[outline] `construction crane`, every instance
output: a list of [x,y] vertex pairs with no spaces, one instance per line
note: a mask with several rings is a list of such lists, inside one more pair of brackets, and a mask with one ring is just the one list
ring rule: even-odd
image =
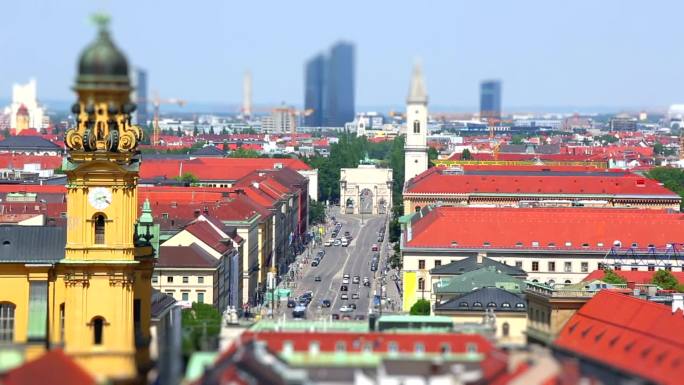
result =
[[159,118],[160,114],[159,112],[161,104],[168,105],[177,105],[182,107],[186,104],[186,100],[175,98],[160,98],[157,92],[153,92],[153,99],[142,99],[138,100],[138,103],[143,103],[150,104],[154,107],[153,128],[153,132],[151,140],[151,144],[156,146],[160,144],[160,135]]

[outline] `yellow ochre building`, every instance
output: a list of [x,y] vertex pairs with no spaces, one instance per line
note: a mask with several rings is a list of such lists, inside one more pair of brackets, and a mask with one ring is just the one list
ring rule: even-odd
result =
[[43,226],[34,227],[12,226],[0,227],[0,370],[36,358],[47,350],[59,348],[99,380],[114,383],[143,383],[151,364],[148,351],[150,324],[151,279],[155,258],[154,248],[150,245],[152,221],[138,221],[137,204],[137,185],[140,157],[137,146],[142,138],[142,129],[131,124],[131,115],[136,108],[129,98],[131,91],[127,59],[110,38],[105,18],[100,18],[98,38],[83,51],[78,64],[78,73],[74,89],[79,97],[71,111],[77,118],[77,125],[65,134],[67,154],[63,167],[67,175],[67,228]]

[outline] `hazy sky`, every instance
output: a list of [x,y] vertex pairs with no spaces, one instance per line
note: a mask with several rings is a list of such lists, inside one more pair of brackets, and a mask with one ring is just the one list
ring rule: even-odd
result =
[[10,98],[12,83],[37,77],[40,99],[71,100],[78,53],[96,34],[88,15],[102,9],[111,14],[114,39],[133,63],[149,70],[150,89],[158,89],[162,96],[183,98],[196,102],[236,103],[240,102],[242,74],[247,68],[253,72],[254,103],[303,103],[303,63],[341,38],[356,43],[357,106],[400,105],[405,100],[412,63],[417,56],[422,59],[431,105],[467,107],[478,106],[478,81],[487,78],[503,79],[503,110],[524,106],[558,106],[663,107],[684,100],[684,48],[684,1],[571,0],[430,1],[328,0],[295,1],[125,0],[95,1],[91,0],[4,0],[0,28],[0,98]]

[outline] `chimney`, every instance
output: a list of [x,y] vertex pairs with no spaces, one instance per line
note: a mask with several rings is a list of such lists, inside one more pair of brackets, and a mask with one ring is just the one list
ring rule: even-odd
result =
[[680,309],[684,311],[684,294],[678,293],[674,294],[673,293],[672,299],[673,297],[672,304],[672,313],[674,313],[678,310]]

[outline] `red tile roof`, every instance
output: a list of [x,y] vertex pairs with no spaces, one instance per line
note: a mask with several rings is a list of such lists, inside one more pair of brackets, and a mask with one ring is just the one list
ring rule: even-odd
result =
[[208,253],[201,247],[195,243],[194,243],[189,246],[160,246],[159,257],[155,267],[178,268],[214,268],[218,264],[218,260]]
[[[564,208],[485,208],[463,207],[436,207],[421,218],[414,217],[411,227],[412,239],[406,243],[406,247],[467,248],[483,248],[487,241],[490,248],[530,249],[543,250],[584,250],[588,252],[607,252],[613,245],[614,241],[619,240],[626,249],[633,243],[637,243],[637,247],[645,249],[650,243],[663,250],[668,243],[677,243],[684,242],[684,214],[655,210],[620,209]],[[531,242],[538,242],[538,246],[534,246]],[[570,242],[571,246],[566,246],[566,242]]]
[[4,375],[0,375],[0,382],[5,385],[37,385],[41,384],[62,385],[71,385],[75,384],[84,385],[95,385],[96,382],[87,371],[80,366],[60,349],[55,349],[47,352],[39,357],[5,373]]
[[215,180],[220,181],[233,181],[238,180],[255,170],[265,169],[289,168],[297,171],[312,169],[301,160],[289,158],[285,159],[273,158],[198,158],[189,160],[165,159],[144,160],[141,165],[140,178],[149,179],[162,177],[172,179],[185,173],[191,173],[203,181]]
[[[624,278],[629,282],[633,282],[639,284],[646,284],[651,283],[653,277],[656,271],[632,271],[622,270],[620,271],[615,271],[615,273]],[[604,278],[605,272],[604,270],[594,270],[583,279],[583,281],[588,282],[595,280],[600,280]],[[670,271],[676,277],[678,281],[684,283],[684,272]]]
[[[667,189],[654,180],[623,171],[588,169],[584,167],[575,168],[567,167],[558,168],[534,166],[516,167],[496,167],[492,168],[479,166],[475,168],[465,168],[462,174],[449,173],[446,167],[434,167],[413,178],[406,187],[406,192],[410,194],[472,194],[476,193],[505,194],[584,195],[641,196],[655,196],[661,199],[681,199],[678,195]],[[527,175],[530,171],[535,175]]]
[[187,225],[184,229],[201,241],[218,252],[222,254],[230,250],[231,248],[227,242],[222,242],[225,238],[222,234],[217,231],[212,225],[205,221],[197,220]]
[[573,315],[567,323],[554,343],[557,348],[617,369],[628,374],[636,375],[659,384],[672,385],[681,384],[684,372],[684,315],[680,309],[673,314],[670,307],[626,295],[604,290],[597,294]]
[[62,164],[62,156],[47,156],[27,155],[3,153],[4,154],[0,154],[0,168],[6,168],[23,169],[25,164],[40,164],[42,169],[46,170],[59,168]]

